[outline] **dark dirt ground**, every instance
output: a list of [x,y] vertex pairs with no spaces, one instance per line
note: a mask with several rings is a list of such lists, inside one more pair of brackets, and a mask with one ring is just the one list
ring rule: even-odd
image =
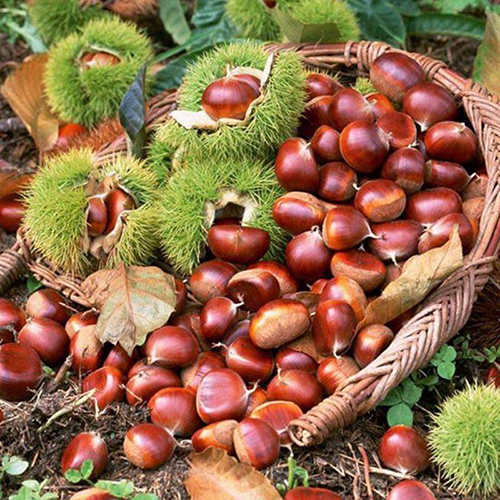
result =
[[[162,499],[184,499],[188,497],[182,483],[188,468],[186,461],[188,450],[178,449],[168,464],[156,471],[146,473],[128,465],[122,450],[123,435],[131,425],[145,420],[145,411],[118,404],[97,417],[89,406],[80,406],[69,415],[56,421],[45,431],[40,433],[36,431],[54,413],[78,398],[79,389],[75,382],[64,382],[56,393],[47,394],[45,388],[38,392],[35,403],[10,404],[0,403],[7,417],[0,427],[0,457],[6,454],[20,454],[29,461],[31,467],[22,479],[49,479],[50,489],[58,493],[61,498],[68,498],[75,489],[61,477],[59,461],[63,450],[71,438],[79,432],[90,430],[99,432],[107,442],[110,452],[110,459],[103,479],[130,479],[143,491],[155,492]],[[369,499],[363,473],[363,463],[360,448],[366,450],[371,468],[370,478],[374,499],[384,499],[389,489],[401,479],[399,475],[382,467],[376,455],[377,443],[386,428],[384,411],[378,409],[359,419],[357,423],[335,435],[322,446],[295,451],[298,463],[309,471],[311,485],[327,487],[348,499]],[[444,60],[462,74],[470,75],[477,44],[469,40],[440,38],[412,40],[410,50],[420,51]],[[28,133],[21,129],[0,134],[0,168],[11,166],[30,171],[36,167],[37,152]],[[24,45],[11,46],[0,34],[0,81],[29,53]],[[434,467],[418,478],[429,485],[439,500],[463,500],[467,498],[446,488],[440,478],[439,471]],[[452,390],[444,389],[440,396],[431,395],[416,412],[416,425],[425,431],[428,421],[425,407],[430,407]],[[279,463],[266,471],[266,475],[276,484],[286,478],[287,451],[283,451]],[[11,288],[6,296],[22,305],[27,298],[27,289],[23,283]],[[2,486],[5,493],[11,493],[19,487],[20,481],[7,478]],[[4,100],[0,97],[0,120],[14,116]],[[14,238],[0,231],[0,251],[13,244]],[[463,366],[461,375],[472,377],[478,368]]]

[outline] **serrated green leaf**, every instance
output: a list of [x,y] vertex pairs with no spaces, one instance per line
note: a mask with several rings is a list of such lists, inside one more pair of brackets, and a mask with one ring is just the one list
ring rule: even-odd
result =
[[438,375],[442,378],[446,380],[452,380],[454,375],[456,371],[456,365],[450,362],[443,362],[438,366],[437,371]]
[[417,386],[411,379],[405,379],[402,384],[403,389],[402,394],[402,398],[403,402],[407,403],[410,407],[414,406],[421,398],[423,392],[422,388]]
[[22,474],[28,469],[29,463],[21,458],[16,456],[13,456],[8,459],[6,463],[3,467],[4,468],[4,472],[11,476],[17,476]]
[[392,407],[388,410],[387,417],[388,424],[392,427],[396,425],[400,425],[413,426],[413,413],[411,409],[406,403],[401,403],[397,405]]
[[402,387],[398,386],[397,386],[388,393],[386,397],[383,401],[379,403],[379,406],[393,406],[398,404],[402,402]]
[[182,5],[180,0],[159,0],[160,13],[160,17],[166,30],[177,44],[183,44],[187,42],[191,36],[191,32],[184,13]]
[[479,18],[463,15],[443,14],[435,12],[428,12],[409,19],[407,26],[408,35],[440,35],[461,36],[475,39],[482,40],[485,32],[485,21]]
[[89,479],[94,469],[94,465],[92,460],[88,459],[83,462],[81,466],[80,471],[81,474],[83,479]]
[[70,469],[66,471],[65,475],[64,475],[66,480],[74,484],[76,484],[83,480],[82,474],[78,470],[74,469]]

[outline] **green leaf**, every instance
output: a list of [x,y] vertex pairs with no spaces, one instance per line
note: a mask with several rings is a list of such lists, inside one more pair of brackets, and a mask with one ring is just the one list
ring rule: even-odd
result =
[[397,386],[388,393],[386,397],[383,401],[379,403],[379,406],[393,406],[398,404],[402,402],[402,393],[403,391],[401,387]]
[[226,0],[198,0],[196,4],[196,11],[192,17],[191,22],[197,28],[209,26],[219,22],[225,13],[225,8]]
[[30,274],[27,280],[26,285],[28,289],[29,292],[32,293],[38,290],[43,287],[43,284],[36,279],[34,275]]
[[432,374],[418,381],[417,385],[421,386],[430,387],[436,386],[439,381],[439,377],[436,374]]
[[159,500],[157,496],[153,494],[149,494],[138,494],[133,497],[133,500]]
[[445,345],[440,349],[441,357],[443,361],[451,362],[455,360],[457,357],[457,351],[453,347],[449,345]]
[[40,483],[38,481],[34,480],[26,480],[22,482],[22,484],[23,486],[35,492],[40,492],[42,487]]
[[388,423],[391,427],[397,425],[401,425],[412,426],[413,422],[413,413],[411,409],[406,403],[401,403],[397,405],[390,408],[387,414],[387,419]]
[[160,17],[166,30],[177,44],[183,44],[187,42],[191,36],[191,32],[184,13],[182,5],[180,0],[159,0],[160,13]]
[[112,481],[100,480],[94,485],[98,488],[104,489],[110,493],[114,496],[120,498],[127,498],[133,494],[135,490],[134,484],[130,481],[124,480],[118,482]]
[[428,12],[409,19],[407,26],[408,35],[442,35],[459,36],[482,40],[485,32],[485,20],[478,18],[464,15],[442,14],[434,12]]
[[83,480],[82,474],[78,470],[74,469],[70,469],[66,471],[65,475],[65,479],[74,484],[76,484]]
[[385,0],[348,0],[349,4],[357,15],[362,32],[367,39],[384,41],[394,45],[404,45],[406,38],[406,27],[400,12],[395,8],[393,4]]
[[422,388],[417,386],[411,379],[405,379],[402,384],[403,388],[402,397],[403,402],[407,403],[411,407],[415,405],[421,398],[423,392]]
[[456,371],[456,367],[454,363],[450,362],[443,362],[438,366],[437,371],[438,375],[442,378],[446,380],[452,380],[454,375]]
[[144,65],[137,74],[133,82],[122,99],[119,110],[120,123],[124,128],[127,134],[127,140],[129,151],[135,156],[141,158],[146,138],[145,119],[145,97],[144,93],[146,72],[146,65]]
[[28,16],[24,22],[23,26],[20,26],[15,23],[11,22],[7,22],[5,25],[13,31],[17,32],[28,44],[30,48],[33,53],[40,53],[47,52],[47,48],[38,34],[36,30]]
[[82,464],[80,470],[81,475],[84,480],[89,479],[94,469],[94,465],[92,460],[90,459],[86,459]]
[[389,4],[390,2],[396,10],[397,9],[402,15],[407,16],[414,16],[419,15],[421,11],[416,1],[414,0],[389,0]]
[[16,456],[11,456],[7,461],[5,465],[3,465],[4,472],[11,476],[17,476],[22,474],[28,469],[29,463],[21,458]]

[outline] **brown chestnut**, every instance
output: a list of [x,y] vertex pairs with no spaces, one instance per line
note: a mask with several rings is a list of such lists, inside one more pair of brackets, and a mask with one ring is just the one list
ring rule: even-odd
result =
[[370,103],[372,107],[372,111],[374,115],[375,120],[377,120],[385,114],[391,112],[395,111],[395,108],[391,101],[384,95],[380,93],[373,93],[366,96],[366,98]]
[[406,195],[403,189],[394,182],[387,179],[377,179],[365,183],[361,186],[356,194],[354,201],[354,207],[372,222],[387,222],[397,219],[404,211],[406,204]]
[[320,169],[319,173],[320,177],[319,184],[317,191],[318,196],[327,201],[332,202],[341,202],[349,200],[355,195],[358,178],[355,170],[351,169],[346,163],[339,161],[325,164]]
[[276,354],[276,366],[281,370],[302,370],[315,375],[318,365],[317,361],[306,353],[305,353],[286,346],[282,346]]
[[120,63],[121,61],[119,57],[109,52],[102,50],[100,51],[91,49],[91,51],[85,52],[81,55],[80,60],[80,67],[84,70],[89,70],[93,68],[107,67],[116,65]]
[[102,196],[95,196],[88,199],[87,216],[87,232],[90,237],[95,237],[101,235],[105,231],[107,224],[107,207],[105,201]]
[[219,354],[212,352],[203,352],[199,354],[197,361],[191,365],[182,370],[181,375],[182,385],[186,388],[196,392],[203,377],[212,370],[226,367],[224,360]]
[[226,297],[216,297],[209,300],[204,306],[200,315],[200,332],[203,338],[208,342],[218,342],[222,340],[229,328],[235,324],[237,320],[238,306]]
[[249,417],[255,408],[269,401],[269,399],[267,391],[257,386],[249,395],[248,402],[244,417]]
[[405,148],[415,143],[417,136],[417,129],[414,122],[410,116],[401,112],[394,111],[385,114],[376,121],[377,126],[381,128],[385,133],[389,135],[389,142],[392,149],[397,149]]
[[96,389],[92,399],[96,401],[97,407],[102,410],[112,403],[124,401],[125,393],[124,387],[126,379],[122,372],[113,366],[105,366],[95,371],[82,380],[82,388],[83,392],[87,392]]
[[194,270],[190,278],[189,283],[193,294],[198,301],[205,303],[211,298],[226,295],[227,291],[227,285],[230,279],[236,274],[237,270],[232,264],[217,259],[202,263]]
[[416,480],[404,480],[396,485],[390,492],[386,500],[437,500],[429,488],[421,482]]
[[419,150],[411,148],[405,148],[397,150],[388,157],[381,169],[381,176],[386,179],[392,180],[402,188],[407,195],[412,194],[420,190],[424,184],[425,174],[424,158],[422,154]]
[[93,325],[97,324],[98,316],[93,310],[87,310],[89,311],[80,312],[73,314],[68,320],[65,325],[65,329],[70,339],[72,339],[75,334],[84,327]]
[[306,91],[308,99],[311,100],[317,97],[328,95],[332,96],[338,91],[344,87],[334,79],[326,74],[320,73],[311,73],[307,75],[306,82]]
[[71,315],[71,311],[68,307],[65,299],[57,291],[50,289],[43,289],[37,291],[30,296],[26,304],[26,312],[29,317],[34,318],[47,318],[57,322],[64,326]]
[[26,315],[22,309],[9,300],[0,298],[0,327],[5,327],[12,330],[19,332],[26,322]]
[[93,470],[90,479],[95,480],[102,474],[107,464],[108,458],[108,452],[106,444],[100,436],[92,432],[82,432],[74,437],[67,446],[63,454],[61,461],[61,466],[63,474],[72,469],[80,470],[84,461],[89,460],[93,461]]
[[165,388],[172,387],[181,387],[181,382],[179,376],[171,370],[160,366],[150,365],[146,365],[138,372],[129,377],[126,387],[126,399],[129,405],[137,405],[150,400],[156,393]]
[[353,346],[353,356],[357,363],[361,368],[365,367],[378,357],[391,343],[394,338],[393,332],[386,326],[378,324],[375,324],[366,326],[360,330],[356,336]]
[[410,196],[407,201],[405,216],[408,219],[416,221],[422,224],[427,224],[435,222],[444,216],[451,213],[462,212],[462,202],[460,197],[457,192],[447,188],[435,188],[416,193]]
[[312,138],[317,129],[323,125],[333,126],[331,117],[330,108],[332,101],[334,97],[330,95],[323,95],[315,98],[308,102],[304,110],[299,127],[299,135],[307,139]]
[[337,251],[350,249],[358,245],[364,240],[372,235],[368,221],[359,211],[352,207],[348,206],[340,206],[331,209],[327,214],[323,224],[323,239],[327,247]]
[[351,358],[347,356],[343,356],[341,357],[329,357],[323,360],[320,364],[317,371],[317,379],[329,395],[334,394],[337,390],[347,379],[360,371],[360,369],[356,362]]
[[135,348],[130,356],[120,344],[117,344],[112,347],[105,360],[102,366],[112,366],[116,368],[120,371],[125,375],[127,375],[139,356],[138,355],[139,348]]
[[72,338],[70,344],[70,352],[73,356],[72,365],[73,370],[78,373],[85,373],[94,371],[102,365],[105,357],[105,351],[102,344],[95,335],[96,325],[90,325],[80,329]]
[[355,89],[349,88],[345,88],[340,90],[336,93],[331,101],[329,112],[331,124],[337,131],[342,132],[347,125],[357,121],[370,122],[374,122],[374,117],[371,105],[365,97]]
[[276,278],[280,286],[280,291],[281,295],[289,293],[294,293],[298,291],[298,285],[297,281],[289,269],[284,265],[275,261],[261,261],[247,267],[248,270],[259,269],[269,272]]
[[474,132],[463,123],[447,121],[434,124],[425,135],[425,145],[429,156],[435,159],[464,164],[470,163],[476,157],[478,141]]
[[245,382],[265,381],[269,379],[274,369],[274,359],[272,351],[262,349],[258,347],[248,338],[242,337],[231,343],[227,350],[225,359],[228,368],[233,370],[241,376]]
[[367,298],[361,286],[354,280],[344,276],[339,276],[328,281],[323,290],[320,297],[320,303],[331,300],[346,302],[351,307],[355,314],[357,322],[361,321],[364,317],[367,304]]
[[431,188],[442,187],[448,188],[460,192],[466,187],[470,180],[470,177],[466,169],[457,163],[435,160],[428,160],[425,165],[425,182],[426,186]]
[[233,438],[234,432],[239,423],[235,420],[224,420],[222,421],[212,423],[200,429],[194,433],[191,439],[191,443],[194,450],[198,453],[200,453],[210,446],[224,450],[229,454],[234,454],[234,442]]
[[314,155],[318,163],[322,164],[334,161],[338,161],[342,160],[342,156],[340,152],[340,133],[332,127],[327,125],[323,125],[317,129],[312,138],[311,145]]
[[110,234],[116,227],[118,220],[123,217],[124,212],[132,210],[136,207],[133,198],[126,192],[120,189],[112,189],[106,196],[105,201],[107,208],[107,224],[103,234]]
[[254,312],[258,310],[263,305],[279,297],[280,293],[280,288],[278,280],[269,272],[261,269],[254,269],[239,272],[230,279],[227,289],[229,297],[236,302],[242,302],[242,308]]
[[4,229],[7,232],[13,233],[17,231],[21,225],[23,220],[26,207],[24,203],[19,198],[18,194],[13,193],[0,198],[0,227]]

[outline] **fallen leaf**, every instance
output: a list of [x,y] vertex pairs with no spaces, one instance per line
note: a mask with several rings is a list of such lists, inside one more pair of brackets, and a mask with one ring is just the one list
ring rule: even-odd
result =
[[9,75],[0,89],[0,91],[14,111],[19,117],[33,138],[40,151],[49,150],[56,142],[58,137],[59,121],[51,111],[45,96],[45,91],[43,81],[43,72],[48,58],[48,54],[35,54],[21,64],[13,73]]
[[386,287],[381,296],[370,303],[366,310],[365,317],[358,326],[358,330],[367,325],[374,324],[385,324],[421,302],[428,294],[433,289],[463,265],[463,258],[462,247],[457,227],[455,227],[449,240],[445,245],[431,250],[423,254],[412,257],[404,264],[401,276]]
[[281,496],[268,479],[252,467],[238,462],[235,458],[230,457],[224,450],[211,447],[198,454],[193,453],[189,456],[190,470],[187,478],[184,483],[192,500],[281,500]]
[[474,66],[474,79],[482,84],[493,94],[500,94],[500,65],[498,56],[500,52],[500,14],[487,10],[487,19],[484,38],[478,49]]
[[116,269],[98,271],[87,278],[81,286],[90,303],[100,311],[96,334],[97,338],[102,342],[109,342],[115,345],[118,343],[130,354],[136,346],[143,344],[148,334],[154,330],[163,326],[168,320],[176,305],[175,284],[174,278],[156,267],[126,266],[122,264]]
[[31,181],[34,175],[30,174],[20,174],[16,171],[0,171],[0,197],[7,196],[14,193],[18,193],[24,189]]

